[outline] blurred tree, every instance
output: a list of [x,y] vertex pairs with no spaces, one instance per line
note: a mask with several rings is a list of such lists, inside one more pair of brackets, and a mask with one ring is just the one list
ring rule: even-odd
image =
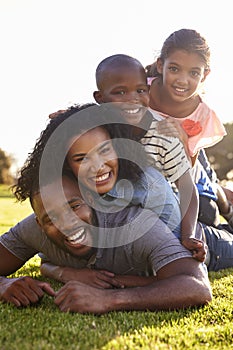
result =
[[11,184],[13,180],[13,177],[10,172],[10,169],[12,165],[14,160],[12,157],[12,156],[5,154],[7,153],[0,148],[0,184]]
[[216,172],[220,180],[224,180],[225,179],[229,180],[233,180],[233,123],[228,123],[223,125],[226,127],[227,134],[220,142],[213,146],[205,149],[209,160],[212,166]]

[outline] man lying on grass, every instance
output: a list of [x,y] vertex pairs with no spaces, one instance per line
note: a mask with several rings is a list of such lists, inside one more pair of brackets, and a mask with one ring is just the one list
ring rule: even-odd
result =
[[[5,276],[0,278],[0,301],[9,302],[18,307],[36,303],[42,296],[44,292],[54,297],[54,301],[61,311],[67,312],[92,313],[100,314],[115,310],[163,310],[184,308],[206,304],[212,300],[211,289],[206,271],[201,263],[192,258],[191,253],[185,249],[164,223],[158,219],[152,211],[135,206],[128,207],[119,212],[108,214],[108,222],[113,229],[117,221],[119,226],[111,232],[111,247],[103,248],[103,241],[108,239],[109,231],[104,226],[106,221],[101,219],[102,213],[94,212],[82,199],[76,179],[71,175],[67,174],[59,178],[51,180],[39,185],[39,181],[32,181],[31,201],[38,224],[38,228],[32,216],[20,223],[16,235],[13,229],[0,237],[0,275]],[[38,252],[42,252],[51,264],[62,266],[51,275],[58,278],[62,272],[71,279],[57,292],[54,291],[48,283],[38,281],[29,277],[10,278],[6,277],[16,271],[30,258]],[[114,243],[115,238],[119,243],[119,235],[123,238],[126,233],[131,237],[131,242],[120,246]],[[28,224],[32,225],[30,235],[25,236],[23,232],[23,226]],[[146,232],[135,240],[136,231]]]

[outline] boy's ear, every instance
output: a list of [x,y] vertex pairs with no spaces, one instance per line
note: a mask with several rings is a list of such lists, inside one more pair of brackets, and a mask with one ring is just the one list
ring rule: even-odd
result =
[[209,74],[210,73],[210,69],[205,69],[203,78],[202,78],[201,82],[204,82],[206,78]]
[[98,104],[100,104],[104,103],[102,95],[100,91],[94,91],[93,94],[93,96],[95,100]]
[[158,57],[156,67],[159,74],[162,74],[163,72],[163,63],[161,59],[159,58]]

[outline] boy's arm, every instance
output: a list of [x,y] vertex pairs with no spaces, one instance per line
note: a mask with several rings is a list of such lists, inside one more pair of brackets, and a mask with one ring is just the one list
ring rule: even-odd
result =
[[188,171],[180,177],[176,182],[176,185],[179,191],[180,199],[180,205],[182,218],[181,225],[181,241],[183,245],[193,253],[193,257],[198,260],[202,262],[205,260],[206,254],[206,250],[205,243],[200,239],[196,239],[196,230],[198,214],[199,203],[199,199],[196,187],[192,179],[191,175],[189,171]]

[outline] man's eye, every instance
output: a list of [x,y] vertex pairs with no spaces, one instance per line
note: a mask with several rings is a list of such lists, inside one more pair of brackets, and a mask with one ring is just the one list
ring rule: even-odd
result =
[[81,204],[76,204],[71,206],[72,210],[78,210],[81,206]]

